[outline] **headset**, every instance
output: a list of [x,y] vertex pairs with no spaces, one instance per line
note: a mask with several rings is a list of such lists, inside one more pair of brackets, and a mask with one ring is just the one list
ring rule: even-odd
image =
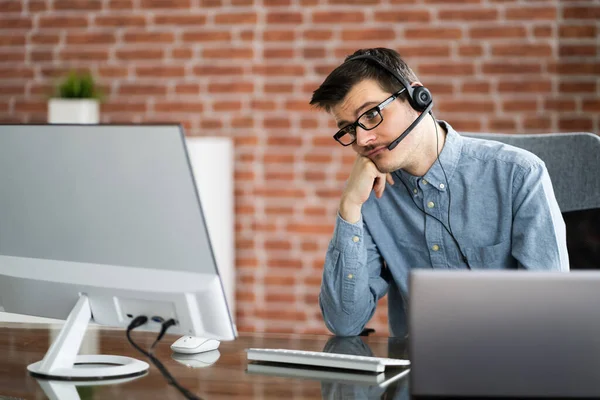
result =
[[429,90],[423,86],[412,87],[409,82],[374,56],[366,54],[352,57],[345,61],[348,62],[362,59],[372,61],[385,70],[398,80],[405,89],[408,95],[408,99],[409,103],[414,110],[421,113],[415,121],[396,139],[387,146],[388,150],[393,150],[418,124],[426,115],[430,113],[433,106],[432,96]]
[[[408,101],[412,108],[420,114],[402,134],[387,146],[387,149],[391,151],[415,128],[426,115],[430,114],[436,129],[436,140],[438,136],[437,124],[431,111],[433,106],[433,100],[430,92],[425,86],[411,86],[409,82],[377,58],[368,54],[364,54],[348,58],[345,62],[349,62],[357,60],[368,60],[373,62],[396,78],[405,89],[408,95]],[[448,214],[448,227],[440,220],[436,217],[427,213],[417,204],[404,181],[400,178],[415,206],[424,214],[430,216],[440,222],[447,232],[448,232],[455,243],[468,269],[472,269],[466,256],[454,235],[452,231],[450,220],[450,213],[451,199],[450,188],[446,174],[439,158],[439,152],[437,152],[437,160],[444,174],[449,197]]]

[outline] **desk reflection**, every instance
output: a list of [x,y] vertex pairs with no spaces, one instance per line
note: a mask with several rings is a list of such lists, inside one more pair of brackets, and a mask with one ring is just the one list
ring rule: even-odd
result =
[[[385,373],[379,374],[384,376],[382,381],[375,384],[366,385],[358,382],[330,382],[322,381],[321,386],[322,398],[328,400],[353,398],[354,399],[380,399],[409,400],[410,398],[408,374],[409,370],[389,368]],[[324,352],[365,356],[374,356],[373,352],[367,344],[359,337],[332,337],[323,348]],[[407,345],[406,339],[398,338],[388,338],[388,358],[408,358]]]
[[77,382],[50,380],[36,379],[36,380],[49,400],[86,400],[93,399],[94,395],[94,387],[106,385],[114,385],[135,380],[147,375],[147,372],[146,374],[139,376],[121,379],[106,380],[98,381]]
[[[295,366],[266,363],[249,363],[247,367],[247,373],[299,379],[306,379],[321,382],[321,397],[328,400],[339,399],[410,399],[408,383],[408,369],[388,368],[385,372],[377,374],[325,368],[318,368],[306,366]],[[366,356],[374,356],[373,350],[359,337],[332,337],[327,341],[322,352]],[[388,358],[406,358],[406,341],[391,337],[388,341]]]

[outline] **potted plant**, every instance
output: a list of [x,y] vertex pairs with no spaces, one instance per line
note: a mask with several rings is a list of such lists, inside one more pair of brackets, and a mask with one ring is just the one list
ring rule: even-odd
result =
[[89,72],[81,73],[72,70],[57,86],[54,96],[49,100],[48,107],[48,123],[95,124],[99,123],[99,105],[102,95],[93,77]]

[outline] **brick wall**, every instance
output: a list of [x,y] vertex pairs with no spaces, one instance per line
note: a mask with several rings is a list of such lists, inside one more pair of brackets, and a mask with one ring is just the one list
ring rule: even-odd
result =
[[[181,122],[189,135],[231,136],[235,141],[237,278],[238,321],[240,330],[324,332],[317,301],[323,258],[332,229],[339,193],[354,157],[350,150],[336,146],[331,137],[335,129],[328,116],[308,110],[309,96],[326,75],[347,54],[363,46],[388,46],[400,50],[436,98],[436,115],[462,130],[520,132],[600,130],[600,60],[599,55],[600,1],[534,0],[30,0],[26,1],[0,0],[0,122],[42,122],[46,120],[46,95],[60,75],[72,68],[92,70],[108,94],[102,110],[102,122]],[[369,325],[386,334],[385,301]]]

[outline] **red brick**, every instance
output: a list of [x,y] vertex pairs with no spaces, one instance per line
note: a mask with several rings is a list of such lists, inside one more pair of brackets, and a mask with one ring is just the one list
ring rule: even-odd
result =
[[560,98],[556,99],[544,99],[544,109],[549,111],[566,112],[572,112],[576,111],[576,103],[574,99],[569,99]]
[[474,113],[489,113],[493,112],[495,108],[493,102],[485,100],[481,101],[457,100],[455,101],[446,101],[438,103],[437,108],[440,112],[451,112]]
[[295,53],[294,49],[288,48],[268,48],[263,50],[263,58],[268,59],[289,59],[293,58]]
[[175,38],[173,32],[128,32],[124,34],[123,39],[125,42],[132,43],[169,43],[173,42]]
[[201,113],[204,109],[204,104],[200,102],[194,102],[190,101],[182,102],[174,102],[176,101],[169,102],[165,102],[161,101],[154,104],[154,109],[156,112],[175,113]]
[[559,29],[559,36],[562,38],[596,38],[597,34],[596,26],[592,25],[561,25]]
[[506,57],[504,56],[533,57],[550,57],[552,54],[552,48],[550,44],[521,44],[517,45],[513,43],[508,44],[492,44],[492,55]]
[[528,21],[543,20],[548,20],[555,21],[557,17],[557,9],[554,7],[526,7],[521,6],[517,7],[511,8],[506,9],[505,14],[507,20],[524,20]]
[[321,30],[311,30],[303,33],[303,37],[305,40],[309,40],[322,41],[331,39],[333,35],[333,31]]
[[441,75],[444,76],[457,76],[464,75],[469,76],[474,74],[475,70],[474,64],[470,63],[446,63],[438,64],[440,63],[432,64],[421,64],[418,70],[420,75],[421,74],[437,76]]
[[[68,45],[83,44],[103,45],[110,44],[114,44],[116,41],[116,36],[112,33],[98,33],[82,32],[72,33],[68,32],[66,38],[66,42]],[[54,43],[58,43],[58,35],[51,39]]]
[[270,24],[299,24],[303,22],[303,18],[302,13],[298,12],[269,12],[266,16],[266,21]]
[[392,40],[396,37],[393,29],[379,28],[374,28],[372,29],[359,29],[343,30],[341,33],[341,37],[343,41],[353,41],[351,40],[360,41],[371,41],[388,40]]
[[406,28],[404,34],[406,39],[411,40],[456,40],[462,38],[462,30],[459,28]]
[[158,8],[159,9],[186,9],[190,8],[191,0],[140,0],[141,2],[140,6],[144,9]]
[[288,225],[286,229],[288,233],[305,234],[324,234],[329,235],[333,233],[333,223],[329,224],[301,224],[293,223]]
[[588,131],[592,131],[593,127],[593,119],[586,117],[565,117],[559,119],[558,126],[559,130],[565,132]]
[[476,8],[470,9],[460,9],[456,9],[438,10],[438,16],[441,20],[462,21],[483,21],[494,20],[498,18],[498,13],[497,9]]
[[293,31],[278,31],[270,30],[263,33],[263,40],[267,42],[275,41],[279,42],[283,42],[294,41],[296,38],[296,33]]
[[89,50],[64,50],[59,53],[59,59],[67,61],[79,60],[84,61],[107,61],[109,57],[108,50]]
[[3,0],[1,1],[0,2],[0,9],[6,14],[15,12],[16,13],[20,13],[23,9],[21,2],[19,2],[12,0]]
[[578,20],[585,19],[596,20],[600,19],[600,6],[594,6],[596,7],[588,6],[584,7],[572,6],[568,6],[563,9],[563,19],[573,19]]
[[552,82],[549,80],[525,80],[516,82],[508,81],[503,81],[499,82],[498,87],[498,91],[501,93],[548,93],[552,91]]
[[559,92],[563,93],[596,93],[597,87],[595,80],[583,81],[566,81],[560,82],[559,87]]
[[396,51],[397,51],[404,57],[408,57],[412,59],[418,57],[450,57],[450,46],[442,44],[440,45],[416,46],[409,46],[407,45],[396,47]]
[[533,33],[536,38],[550,38],[554,36],[554,32],[555,30],[553,26],[535,26],[533,29]]
[[122,60],[144,60],[151,59],[155,60],[164,58],[164,50],[160,48],[148,49],[125,49],[116,50],[115,54],[116,58]]
[[134,27],[144,27],[146,24],[146,17],[142,15],[117,15],[99,15],[95,16],[94,21],[94,25],[101,27],[122,27],[124,26],[129,28]]
[[429,10],[410,10],[394,11],[382,10],[375,13],[374,18],[376,22],[390,22],[403,23],[409,21],[412,23],[420,22],[423,23],[431,21],[431,14]]
[[595,44],[586,45],[568,44],[561,44],[559,48],[559,57],[595,57],[597,54],[597,45]]
[[0,18],[0,30],[17,30],[17,29],[21,30],[25,30],[33,28],[33,23],[32,18],[17,16],[19,15],[7,17]]
[[488,63],[484,63],[482,67],[483,72],[487,74],[516,74],[537,73],[541,73],[541,65],[538,63],[523,63],[517,62],[513,63],[509,62],[493,62]]
[[300,65],[265,65],[261,66],[255,66],[253,69],[253,73],[262,75],[271,76],[304,76],[305,72],[304,66]]
[[473,39],[494,39],[517,38],[525,38],[527,33],[525,27],[521,26],[487,26],[485,27],[473,27],[469,29],[469,36]]
[[346,12],[332,11],[319,11],[312,14],[312,22],[318,24],[331,24],[354,23],[361,23],[365,21],[365,16],[363,12],[359,11],[350,11]]
[[213,59],[249,59],[253,57],[253,48],[243,48],[223,47],[212,49],[205,49],[201,52],[204,58]]
[[538,110],[538,104],[534,99],[530,100],[524,100],[520,99],[516,100],[511,99],[507,99],[502,102],[502,110],[506,112],[534,112]]
[[146,112],[146,107],[145,103],[141,102],[133,102],[128,99],[121,100],[112,98],[110,102],[108,102],[101,104],[101,112],[104,113],[106,112],[111,113],[142,113]]
[[167,89],[165,85],[155,84],[142,84],[138,83],[132,84],[126,83],[122,83],[119,85],[118,94],[124,97],[137,95],[146,96],[165,96],[167,92]]
[[54,0],[53,5],[54,9],[58,11],[70,11],[74,10],[81,11],[98,11],[102,9],[102,0]]
[[228,13],[218,14],[214,17],[215,19],[215,23],[220,24],[256,24],[258,20],[257,13],[255,12],[251,12],[249,13]]
[[193,70],[194,74],[201,76],[209,76],[216,75],[214,76],[239,75],[243,75],[243,68],[239,66],[234,66],[230,65],[222,66],[206,65],[204,66],[196,66]]
[[208,91],[211,93],[252,93],[254,90],[254,86],[252,82],[243,82],[239,82],[231,83],[210,83],[208,86]]
[[60,35],[57,33],[51,33],[46,31],[42,34],[33,34],[29,37],[29,41],[31,44],[42,45],[51,45],[58,44],[60,40]]
[[0,35],[0,47],[4,47],[13,46],[15,47],[24,46],[26,41],[24,36],[22,35],[17,35],[13,36],[7,35]]
[[206,15],[191,14],[187,13],[185,14],[174,14],[158,15],[154,15],[154,23],[158,25],[169,25],[180,26],[185,25],[198,26],[206,24]]
[[264,89],[265,93],[292,93],[293,91],[293,86],[292,84],[284,83],[265,83]]
[[185,75],[184,67],[180,66],[138,66],[135,70],[137,76],[142,77],[154,77],[158,78],[173,77],[181,77]]
[[129,9],[133,9],[133,0],[109,0],[108,7],[110,9],[120,10]]
[[503,133],[508,133],[513,132],[516,128],[516,121],[513,119],[504,119],[494,118],[490,119],[488,124],[490,132]]

